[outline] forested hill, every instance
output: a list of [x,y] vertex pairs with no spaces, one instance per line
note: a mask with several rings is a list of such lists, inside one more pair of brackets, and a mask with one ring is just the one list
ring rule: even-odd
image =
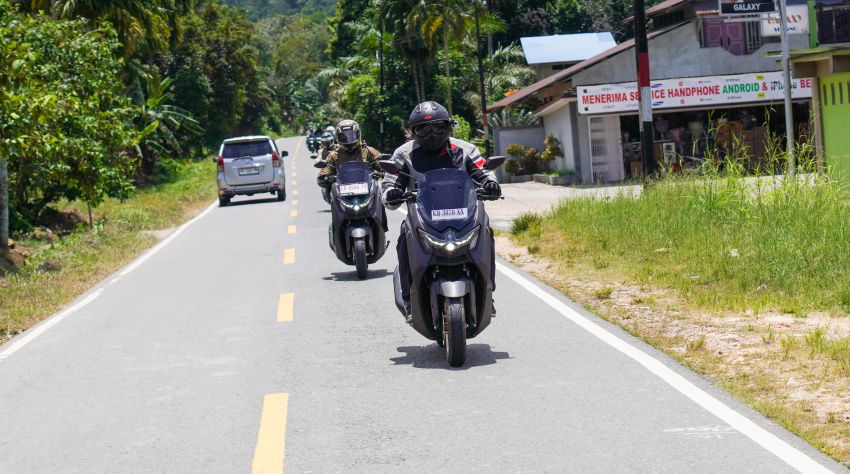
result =
[[329,15],[333,15],[336,5],[336,0],[221,0],[223,3],[244,9],[251,20],[257,20],[277,15],[290,15],[303,12],[308,14],[316,12],[320,12]]

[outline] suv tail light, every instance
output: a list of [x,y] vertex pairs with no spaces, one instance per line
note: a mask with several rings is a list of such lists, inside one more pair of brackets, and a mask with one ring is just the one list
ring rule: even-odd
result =
[[224,170],[224,161],[223,156],[219,156],[217,162],[217,171],[223,172]]
[[281,166],[281,162],[280,158],[277,153],[278,152],[272,151],[272,163],[273,167],[277,168]]

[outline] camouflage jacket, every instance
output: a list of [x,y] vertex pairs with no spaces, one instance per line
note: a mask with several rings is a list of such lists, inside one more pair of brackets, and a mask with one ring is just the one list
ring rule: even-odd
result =
[[320,170],[318,177],[319,184],[321,184],[321,179],[326,176],[335,175],[339,166],[343,163],[358,160],[368,163],[375,171],[381,171],[377,161],[381,153],[374,148],[365,145],[361,145],[354,152],[350,152],[342,147],[339,147],[335,150],[330,152],[327,157],[327,166]]

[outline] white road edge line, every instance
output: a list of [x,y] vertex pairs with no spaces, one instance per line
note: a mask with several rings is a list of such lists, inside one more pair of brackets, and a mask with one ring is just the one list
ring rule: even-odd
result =
[[118,277],[113,278],[106,284],[94,291],[83,299],[53,316],[48,318],[34,328],[28,330],[19,338],[13,339],[9,346],[0,353],[0,361],[4,360],[31,342],[46,331],[95,300],[102,294],[106,286],[116,283],[121,277],[126,275],[140,266],[178,236],[189,226],[213,210],[218,203],[214,202],[202,212],[176,229],[173,233],[143,254],[118,273]]
[[[759,426],[751,420],[701,389],[668,367],[659,360],[623,340],[568,306],[541,288],[536,284],[503,264],[496,262],[497,270],[541,300],[570,321],[636,362],[707,411],[737,430],[798,471],[806,473],[828,473],[832,472],[806,454]],[[399,207],[398,211],[406,215],[406,210]]]
[[119,274],[119,276],[125,276],[139,267],[182,233],[186,228],[206,215],[217,207],[217,202],[214,202],[203,211],[192,219],[184,223],[166,238],[153,247],[122,270]]
[[0,361],[4,360],[28,344],[43,333],[69,316],[98,298],[105,288],[99,288],[82,300],[64,310],[35,327],[25,332],[23,336],[14,340],[7,348],[0,353]]
[[746,436],[800,472],[811,473],[827,473],[831,471],[804,453],[758,425],[749,419],[698,387],[654,357],[630,344],[579,313],[545,291],[533,282],[497,261],[497,270],[544,302],[570,321],[636,362],[706,410]]

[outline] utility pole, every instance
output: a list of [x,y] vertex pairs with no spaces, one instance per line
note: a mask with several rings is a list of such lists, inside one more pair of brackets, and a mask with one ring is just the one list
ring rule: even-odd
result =
[[379,61],[380,74],[380,121],[379,125],[380,141],[381,150],[385,149],[385,136],[384,125],[386,113],[385,94],[384,54],[384,19],[382,14],[380,20],[380,36],[378,57]]
[[480,94],[481,102],[482,123],[484,134],[484,139],[485,157],[490,157],[490,146],[489,123],[487,108],[487,103],[483,59],[483,54],[481,45],[480,24],[480,0],[473,0],[475,3],[475,16],[476,44],[478,64]]
[[4,156],[0,156],[0,256],[8,255],[9,251],[8,245],[9,235],[9,214],[8,191],[8,174],[7,161]]
[[649,176],[656,170],[656,165],[652,116],[652,101],[650,83],[650,67],[644,0],[634,0],[635,41],[637,76],[637,83],[639,90],[639,109],[641,136],[642,163],[645,178]]
[[789,51],[787,26],[787,9],[785,0],[778,0],[780,20],[781,45],[782,51],[781,55],[784,81],[784,102],[786,134],[786,150],[788,161],[788,167],[787,172],[789,176],[794,176],[796,169],[794,131],[792,101],[792,94]]

